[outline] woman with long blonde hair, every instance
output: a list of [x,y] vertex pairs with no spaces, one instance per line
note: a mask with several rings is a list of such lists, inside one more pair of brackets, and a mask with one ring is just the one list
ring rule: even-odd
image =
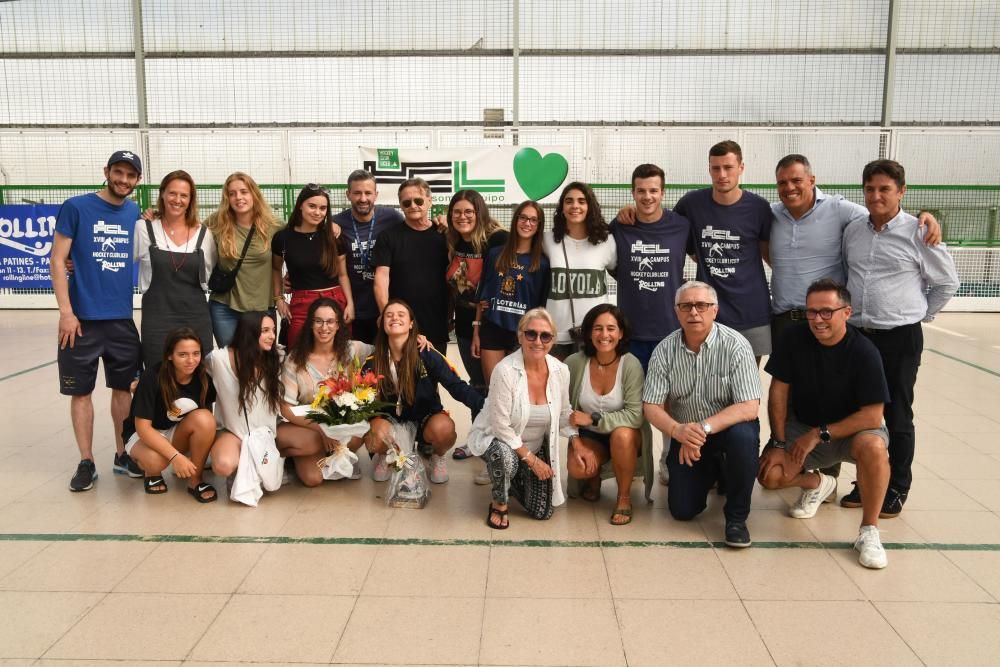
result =
[[212,293],[209,304],[216,342],[221,348],[231,341],[240,317],[244,312],[263,311],[274,313],[275,297],[272,293],[271,268],[271,239],[281,226],[256,182],[246,173],[234,172],[225,181],[220,205],[207,221],[218,251],[218,269],[231,272],[239,265],[234,286],[229,291]]

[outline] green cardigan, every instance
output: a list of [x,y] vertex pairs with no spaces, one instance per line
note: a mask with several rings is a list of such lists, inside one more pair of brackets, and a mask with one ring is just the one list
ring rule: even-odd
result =
[[[642,392],[644,380],[644,374],[640,360],[629,352],[621,357],[623,394],[625,399],[625,406],[622,410],[605,413],[598,425],[602,431],[610,432],[620,427],[640,428],[642,441],[640,456],[636,471],[636,477],[641,475],[644,479],[645,497],[648,502],[652,502],[651,493],[655,472],[652,451],[652,430],[643,413]],[[564,360],[570,371],[570,403],[574,410],[578,409],[583,377],[588,368],[589,358],[581,352],[576,352]],[[568,490],[570,497],[578,497],[583,489],[579,480],[569,479]],[[610,459],[601,469],[601,478],[606,479],[615,477]]]

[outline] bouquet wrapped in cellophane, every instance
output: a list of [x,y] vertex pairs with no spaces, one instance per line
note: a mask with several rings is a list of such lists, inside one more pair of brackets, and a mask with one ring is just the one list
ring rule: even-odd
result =
[[430,496],[430,486],[425,466],[415,447],[416,425],[412,423],[393,423],[391,441],[386,443],[388,447],[386,455],[387,463],[392,473],[385,496],[387,505],[391,507],[423,509]]
[[386,409],[392,407],[391,403],[379,400],[377,387],[380,377],[370,371],[362,372],[359,364],[355,362],[345,370],[318,383],[316,393],[310,405],[295,406],[291,412],[318,424],[326,436],[338,443],[332,453],[318,462],[325,479],[338,479],[351,476],[358,456],[345,445],[351,438],[363,436],[369,429],[368,421],[375,416],[387,416]]

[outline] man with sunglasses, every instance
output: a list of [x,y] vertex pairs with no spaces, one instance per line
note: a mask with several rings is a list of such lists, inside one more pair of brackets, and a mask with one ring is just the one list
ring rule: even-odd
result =
[[403,216],[393,208],[376,205],[378,191],[374,174],[365,170],[359,169],[352,172],[348,177],[346,194],[351,206],[333,217],[347,243],[349,250],[347,266],[355,308],[355,319],[352,323],[352,338],[373,344],[379,313],[374,294],[375,266],[373,259],[377,238],[382,231],[396,227],[403,222]]
[[[954,261],[943,244],[931,248],[924,244],[918,220],[902,210],[901,205],[906,189],[904,167],[893,160],[876,160],[865,165],[862,176],[863,191],[869,218],[853,221],[845,230],[843,242],[844,259],[847,271],[847,286],[853,296],[851,322],[874,343],[881,356],[889,389],[890,400],[885,411],[889,440],[890,481],[881,512],[882,518],[898,516],[907,498],[912,479],[911,469],[915,447],[915,438],[912,407],[915,384],[923,347],[922,322],[930,322],[957,291],[960,284]],[[862,503],[856,490],[841,500],[842,506],[857,507]]]
[[654,350],[643,389],[644,416],[670,440],[667,461],[670,478],[668,506],[672,516],[679,520],[691,520],[705,509],[709,490],[724,471],[728,486],[725,508],[725,544],[736,548],[749,547],[751,542],[746,523],[750,510],[751,496],[758,467],[759,431],[758,413],[761,391],[757,364],[750,343],[739,332],[715,321],[718,310],[718,299],[714,288],[702,282],[690,281],[680,287],[675,294],[675,309],[681,328],[667,336]]
[[421,178],[411,178],[400,184],[398,192],[404,223],[382,232],[378,236],[373,257],[375,270],[373,290],[379,314],[391,298],[403,299],[412,309],[421,332],[444,355],[447,350],[449,325],[448,318],[448,289],[446,281],[446,272],[449,261],[446,239],[435,227],[429,216],[432,205],[432,196],[429,184]]
[[844,285],[828,278],[813,282],[807,289],[804,314],[809,327],[799,325],[789,328],[764,369],[772,375],[768,406],[771,435],[761,459],[758,478],[762,486],[770,490],[797,487],[803,490],[797,503],[789,510],[792,517],[802,519],[814,517],[823,501],[836,493],[837,480],[821,470],[844,461],[855,463],[863,511],[861,526],[855,543],[861,566],[874,569],[886,568],[887,558],[879,538],[878,521],[889,479],[888,446],[890,436],[883,422],[883,407],[890,397],[878,350],[869,340],[847,323],[852,313],[850,293]]

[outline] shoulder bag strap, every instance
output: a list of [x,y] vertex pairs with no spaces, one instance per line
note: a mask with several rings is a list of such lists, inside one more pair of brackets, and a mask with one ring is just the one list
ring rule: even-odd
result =
[[576,326],[574,305],[573,300],[572,282],[569,274],[570,270],[566,248],[566,235],[563,239],[560,243],[564,257],[567,281],[567,289],[569,293],[569,302],[571,313],[572,327]]
[[252,225],[248,231],[247,236],[242,249],[240,257],[232,272],[237,274],[247,254],[252,241],[255,229]]

